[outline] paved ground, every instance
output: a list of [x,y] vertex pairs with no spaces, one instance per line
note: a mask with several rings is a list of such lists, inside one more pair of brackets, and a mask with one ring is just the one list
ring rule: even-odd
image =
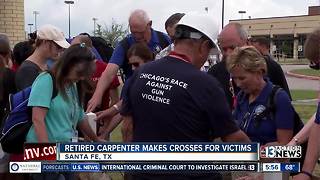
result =
[[[320,81],[315,80],[311,80],[299,78],[291,77],[286,75],[286,78],[290,89],[294,89],[311,90],[320,90]],[[281,66],[284,72],[289,71],[295,69],[309,68],[308,65],[283,65]]]

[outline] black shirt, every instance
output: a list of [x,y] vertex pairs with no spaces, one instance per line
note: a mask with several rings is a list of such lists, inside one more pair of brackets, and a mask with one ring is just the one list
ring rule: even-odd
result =
[[146,64],[136,71],[129,84],[126,93],[128,98],[124,98],[124,106],[122,114],[132,114],[134,124],[133,141],[144,142],[181,142],[185,141],[194,142],[205,142],[211,141],[217,137],[222,137],[230,134],[238,130],[238,128],[232,119],[231,112],[227,105],[223,91],[218,85],[218,82],[213,78],[197,69],[191,64],[169,56],[156,61]]
[[[227,100],[230,108],[232,109],[233,101],[232,94],[230,90],[230,74],[227,70],[225,60],[216,64],[209,69],[208,74],[212,75],[214,77],[218,80],[226,95]],[[278,85],[286,91],[291,99],[289,88],[284,74],[280,65],[269,56],[265,56],[264,58],[265,58],[267,66],[267,75],[269,79],[274,85]],[[233,81],[233,86],[235,93],[236,96],[240,90]]]
[[32,85],[34,81],[41,71],[42,71],[40,67],[36,64],[31,61],[27,60],[23,62],[16,73],[15,83],[18,90],[19,91],[24,89]]
[[[0,85],[3,87],[0,87],[1,89],[0,93],[1,91],[0,108],[0,121],[2,121],[4,117],[5,113],[7,107],[8,109],[9,95],[10,94],[12,94],[16,92],[16,89],[14,81],[15,75],[13,71],[7,68],[4,68],[1,73],[2,79],[0,80],[1,84]],[[1,123],[2,125],[2,122]]]
[[266,61],[267,67],[267,75],[272,83],[279,86],[286,91],[292,101],[290,91],[288,85],[283,71],[281,67],[270,55],[268,55],[264,56],[264,57]]

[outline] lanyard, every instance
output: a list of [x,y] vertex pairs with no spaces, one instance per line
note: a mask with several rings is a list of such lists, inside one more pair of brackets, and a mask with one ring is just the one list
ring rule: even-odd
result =
[[233,103],[232,101],[233,105],[232,103],[232,108],[235,109],[237,102],[237,98],[235,94],[233,83],[233,80],[230,74],[229,83],[229,91],[231,92],[232,96]]
[[186,62],[191,63],[191,59],[187,56],[183,54],[175,52],[176,51],[171,51],[169,54],[169,56],[179,59]]

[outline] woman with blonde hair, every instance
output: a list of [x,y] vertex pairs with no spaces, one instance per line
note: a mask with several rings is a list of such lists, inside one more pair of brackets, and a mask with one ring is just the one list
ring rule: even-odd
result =
[[[234,118],[239,126],[241,130],[245,132],[252,142],[257,142],[263,145],[286,145],[291,139],[293,135],[294,121],[294,111],[288,94],[282,89],[272,84],[266,76],[267,70],[266,62],[263,57],[259,52],[259,51],[252,46],[237,47],[228,58],[227,63],[227,68],[236,84],[241,90],[237,96],[237,100],[235,109],[233,113]],[[272,174],[272,178],[279,178],[283,175],[281,174]],[[270,101],[273,101],[274,107],[270,107]],[[265,177],[271,175],[265,173]],[[257,175],[262,176],[262,173]]]
[[266,78],[267,69],[265,60],[259,52],[253,46],[245,46],[243,47],[236,48],[227,61],[227,68],[236,84],[241,90],[237,97],[237,104],[233,115],[239,126],[249,137],[254,142],[258,142],[262,144],[285,145],[290,141],[293,135],[294,117],[294,111],[289,97],[283,89],[276,90],[274,99],[275,109],[272,113],[268,108],[268,104],[269,97],[274,89],[275,86]]

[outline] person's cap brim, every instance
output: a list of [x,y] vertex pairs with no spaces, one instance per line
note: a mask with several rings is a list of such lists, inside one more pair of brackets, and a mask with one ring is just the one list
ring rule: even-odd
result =
[[61,40],[63,41],[53,41],[61,47],[66,49],[70,47],[70,44],[65,40]]

